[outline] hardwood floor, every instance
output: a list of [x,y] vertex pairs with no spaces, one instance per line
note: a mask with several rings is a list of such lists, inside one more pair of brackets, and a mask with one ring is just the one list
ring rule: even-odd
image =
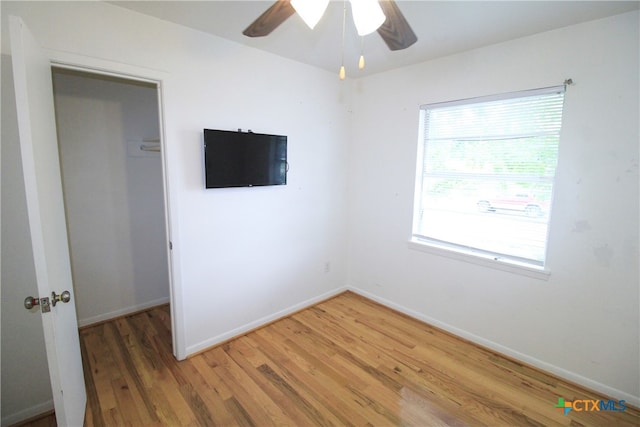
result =
[[274,425],[311,426],[406,426],[640,426],[640,412],[628,406],[625,411],[583,410],[586,404],[580,403],[566,415],[556,406],[559,397],[568,401],[608,399],[466,342],[352,293],[345,293],[181,362],[176,362],[171,353],[169,312],[166,306],[81,330],[81,341],[88,395],[86,426],[141,425],[267,426]]

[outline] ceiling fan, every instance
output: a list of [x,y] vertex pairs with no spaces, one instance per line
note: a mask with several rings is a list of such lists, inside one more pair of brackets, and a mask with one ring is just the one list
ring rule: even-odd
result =
[[[417,41],[417,37],[400,10],[394,0],[379,0],[378,2],[384,14],[384,22],[376,29],[390,50],[394,51],[399,50],[406,49]],[[278,0],[243,31],[244,35],[250,37],[262,37],[269,34],[296,12],[296,9],[292,3],[297,0]],[[324,9],[323,7],[316,19],[319,19]],[[356,6],[352,0],[352,6]],[[313,28],[314,24],[309,26]]]

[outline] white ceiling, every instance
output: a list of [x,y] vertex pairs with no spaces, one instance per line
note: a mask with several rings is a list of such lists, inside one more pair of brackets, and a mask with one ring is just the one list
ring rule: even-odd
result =
[[[345,64],[348,76],[354,78],[384,71],[516,38],[639,9],[640,1],[485,1],[479,0],[469,1],[397,0],[397,4],[418,37],[418,42],[406,50],[391,52],[376,32],[364,38],[365,71],[358,71],[357,64],[361,48],[361,38],[357,36],[348,9],[345,45]],[[245,0],[225,1],[147,1],[110,1],[109,3],[215,35],[337,73],[341,61],[343,1],[332,0],[325,14],[314,30],[310,30],[296,14],[292,16],[268,36],[260,38],[250,38],[242,35],[242,31],[274,2]]]

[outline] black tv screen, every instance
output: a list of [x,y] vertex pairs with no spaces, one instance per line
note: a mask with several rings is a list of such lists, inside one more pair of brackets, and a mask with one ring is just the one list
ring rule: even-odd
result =
[[231,131],[204,129],[204,147],[206,188],[249,187],[255,186],[286,185],[287,161],[287,136],[235,131]]

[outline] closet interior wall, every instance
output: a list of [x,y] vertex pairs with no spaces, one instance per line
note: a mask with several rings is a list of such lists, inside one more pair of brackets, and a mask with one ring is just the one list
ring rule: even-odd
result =
[[55,68],[53,74],[55,105],[64,193],[73,276],[79,325],[83,326],[149,307],[169,302],[169,287],[162,166],[159,141],[158,92],[155,84]]

